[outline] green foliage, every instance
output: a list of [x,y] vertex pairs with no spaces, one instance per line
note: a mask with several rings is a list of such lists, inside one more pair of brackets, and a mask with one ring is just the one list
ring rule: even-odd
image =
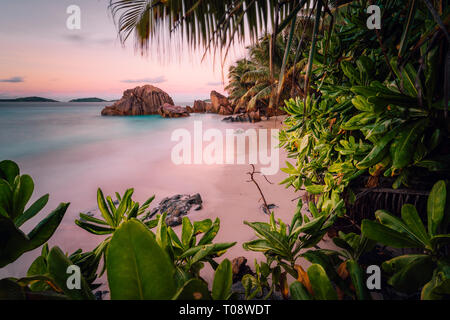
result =
[[[208,223],[201,222],[193,226],[187,217],[182,232],[189,232],[194,238],[194,231],[201,232],[206,231],[204,237],[208,236],[205,245],[191,247],[191,252],[183,253],[179,259],[175,260],[173,255],[174,249],[172,245],[182,245],[181,241],[172,242],[169,238],[168,227],[164,228],[164,215],[159,218],[158,230],[154,233],[142,222],[134,218],[122,223],[113,236],[107,252],[107,268],[108,280],[112,299],[208,299],[225,300],[231,296],[232,273],[230,260],[225,260],[217,267],[211,294],[208,290],[208,286],[199,276],[200,266],[192,267],[205,259],[210,260],[219,253],[227,249],[229,244],[216,246],[209,244],[214,237],[207,235],[213,226],[206,227]],[[186,268],[179,267],[182,262],[186,262]],[[195,274],[189,274],[186,270],[195,270]],[[183,233],[185,240],[192,241]]]
[[378,222],[364,220],[362,224],[362,232],[367,237],[388,246],[399,248],[414,248],[421,249],[422,254],[409,254],[396,257],[382,264],[384,271],[391,275],[388,283],[398,290],[409,293],[415,292],[422,287],[422,299],[442,299],[450,295],[449,259],[444,246],[449,244],[450,235],[443,233],[448,230],[448,225],[443,218],[446,211],[447,199],[446,185],[444,181],[438,181],[432,189],[428,199],[428,232],[425,227],[415,207],[409,204],[403,205],[400,219],[393,216],[387,212],[380,210],[375,213]]
[[[77,225],[90,233],[97,235],[111,235],[119,228],[122,223],[131,219],[140,217],[143,221],[148,214],[148,209],[155,196],[150,197],[142,206],[139,203],[132,200],[134,189],[127,189],[123,196],[116,192],[116,203],[111,196],[104,197],[102,190],[99,188],[97,191],[97,200],[98,208],[103,219],[97,218],[87,214],[80,213],[80,218],[74,221]],[[102,256],[104,261],[103,265],[103,269],[100,274],[101,275],[104,273],[106,265],[106,253],[112,236],[109,236],[103,240],[90,256],[94,257],[94,263],[90,271],[91,274],[96,271],[95,266],[98,266],[97,257]],[[149,226],[155,225],[155,221],[149,221],[145,223]]]
[[68,267],[74,264],[61,250],[59,247],[53,247],[50,251],[47,244],[43,246],[41,255],[32,263],[27,273],[27,276],[19,279],[10,278],[1,280],[4,284],[0,286],[0,296],[7,298],[16,298],[21,300],[30,299],[60,299],[83,300],[90,300],[94,299],[91,289],[88,283],[82,275],[80,281],[81,289],[69,289],[67,284],[71,274],[67,273]]
[[236,244],[235,242],[231,243],[212,243],[220,228],[220,219],[217,219],[213,222],[209,219],[192,223],[187,217],[183,217],[181,235],[182,236],[178,236],[172,227],[167,226],[165,222],[166,214],[157,217],[158,222],[155,234],[157,242],[167,253],[176,268],[176,278],[179,282],[183,282],[194,277],[199,279],[199,274],[205,263],[209,263],[214,270],[218,268],[218,263],[214,259],[222,255],[230,248]]
[[155,237],[145,225],[135,219],[131,219],[123,223],[114,233],[107,251],[107,270],[109,287],[111,292],[111,299],[130,300],[157,299],[169,299],[176,293],[176,286],[174,277],[175,273],[175,269],[164,250],[156,242]]
[[0,162],[0,234],[2,235],[0,239],[0,268],[15,261],[24,253],[35,249],[46,243],[53,234],[61,222],[69,205],[68,203],[62,203],[26,235],[19,229],[23,224],[35,216],[44,208],[47,203],[49,196],[45,195],[37,200],[32,205],[27,205],[33,193],[34,185],[32,178],[27,175],[20,175],[20,170],[16,163],[8,160]]

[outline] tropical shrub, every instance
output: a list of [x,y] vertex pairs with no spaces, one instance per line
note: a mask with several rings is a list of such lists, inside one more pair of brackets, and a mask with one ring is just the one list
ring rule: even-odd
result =
[[217,218],[214,222],[208,219],[192,223],[186,216],[182,221],[182,228],[180,237],[178,237],[174,230],[165,223],[166,213],[157,217],[158,222],[155,233],[157,244],[166,252],[176,269],[176,278],[179,283],[183,283],[192,278],[200,278],[200,272],[205,263],[209,263],[214,270],[218,269],[218,264],[214,259],[222,255],[230,248],[236,244],[236,242],[228,243],[212,243],[220,228],[220,219]]
[[[103,219],[97,218],[84,213],[80,213],[80,218],[74,221],[77,225],[90,233],[97,235],[112,235],[118,227],[124,222],[133,218],[142,217],[143,220],[148,214],[148,209],[155,196],[150,197],[142,206],[131,199],[135,189],[127,189],[123,196],[116,192],[116,202],[114,202],[111,196],[104,197],[102,190],[99,188],[97,191],[97,200],[98,208]],[[102,256],[103,260],[107,259],[105,254],[112,236],[105,238],[94,251],[94,257]],[[106,264],[104,260],[103,268],[100,275],[104,274]],[[147,225],[155,225],[155,221],[148,221]],[[94,263],[94,266],[98,265],[98,263]]]
[[450,297],[450,261],[448,255],[448,246],[450,239],[448,231],[450,212],[450,199],[446,189],[446,182],[438,181],[433,187],[428,198],[427,209],[427,229],[424,225],[415,207],[409,203],[402,207],[400,219],[381,209],[375,213],[377,221],[363,220],[362,225],[362,233],[367,237],[388,246],[396,248],[416,248],[420,253],[399,256],[383,263],[383,270],[390,275],[388,283],[398,290],[409,294],[421,289],[421,299],[442,299]]
[[32,204],[28,206],[27,205],[33,193],[34,187],[34,183],[32,179],[29,175],[20,175],[20,170],[16,163],[8,160],[0,162],[0,268],[15,261],[24,253],[35,249],[46,243],[53,234],[61,222],[69,205],[68,203],[62,203],[26,235],[19,229],[23,224],[35,216],[44,208],[47,203],[49,198],[48,194],[41,197]]
[[[181,279],[177,274],[177,266],[173,264],[172,258],[168,254],[167,247],[171,246],[171,242],[165,242],[161,239],[169,240],[167,230],[161,227],[165,218],[161,216],[159,226],[155,235],[143,222],[133,218],[121,224],[114,234],[107,251],[107,276],[112,299],[177,299],[186,300],[215,299],[219,300],[228,299],[231,295],[232,273],[230,261],[225,259],[216,269],[214,280],[211,293],[206,282],[198,278],[187,278]],[[202,245],[195,249],[192,259],[198,261],[212,252],[211,246]]]

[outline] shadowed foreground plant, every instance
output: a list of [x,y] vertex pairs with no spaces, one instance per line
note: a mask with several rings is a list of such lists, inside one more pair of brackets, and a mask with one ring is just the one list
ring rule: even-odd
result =
[[0,280],[0,300],[8,299],[19,300],[26,300],[24,299],[37,300],[57,299],[64,300],[93,300],[94,297],[88,284],[82,275],[80,277],[80,289],[68,287],[68,281],[71,274],[67,272],[68,268],[74,263],[63,253],[59,247],[53,247],[50,251],[47,245],[44,245],[41,256],[39,256],[32,264],[29,269],[26,277],[18,279],[10,278]]
[[[197,300],[204,299],[228,299],[231,295],[232,271],[230,262],[226,259],[217,267],[211,293],[206,282],[198,278],[186,279],[182,282],[176,275],[177,270],[165,248],[161,246],[161,229],[155,234],[142,222],[134,218],[121,224],[114,234],[107,251],[107,275],[112,299],[128,300],[165,299]],[[197,252],[200,257],[207,251],[201,250]]]
[[388,246],[396,248],[414,248],[422,251],[417,254],[408,254],[396,257],[383,263],[383,270],[392,276],[387,282],[397,290],[408,293],[413,293],[421,289],[421,298],[426,300],[433,299],[444,299],[450,297],[450,262],[446,246],[450,243],[450,234],[447,234],[450,217],[450,201],[445,182],[441,180],[434,185],[429,196],[427,206],[427,214],[428,228],[426,229],[415,207],[409,203],[402,207],[400,219],[381,209],[375,213],[377,221],[363,220],[362,225],[362,233],[367,237]]
[[[141,207],[139,203],[133,201],[131,197],[134,193],[134,189],[127,189],[122,198],[119,193],[116,193],[117,202],[114,202],[111,196],[104,197],[102,190],[99,188],[97,192],[97,198],[98,208],[103,219],[96,218],[87,214],[80,213],[80,219],[75,220],[75,222],[78,226],[91,233],[97,235],[112,235],[118,227],[124,222],[133,218],[137,218],[143,215],[145,216],[148,214],[147,210],[154,199],[155,196],[150,197]],[[105,259],[106,258],[105,254],[112,236],[108,236],[94,251],[96,256],[101,256]],[[106,265],[104,262],[104,266],[100,276],[104,273]],[[149,221],[148,225],[154,224],[154,221]]]
[[35,249],[46,243],[53,234],[61,222],[69,205],[68,203],[62,203],[33,229],[27,234],[23,233],[20,228],[24,223],[35,216],[44,208],[47,203],[49,198],[48,194],[43,196],[37,200],[31,205],[27,206],[34,189],[34,183],[32,179],[29,175],[20,175],[20,170],[16,163],[8,160],[0,162],[0,268],[15,261],[24,253]]

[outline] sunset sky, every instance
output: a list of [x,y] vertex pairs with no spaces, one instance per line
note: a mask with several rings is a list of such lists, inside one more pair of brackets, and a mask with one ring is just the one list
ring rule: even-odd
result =
[[[171,53],[167,53],[158,58],[154,53],[145,58],[134,50],[134,43],[131,38],[124,48],[118,39],[116,29],[109,11],[108,0],[0,0],[0,98],[6,98],[24,96],[41,96],[66,101],[74,98],[93,97],[108,99],[120,98],[124,90],[147,83],[156,85],[170,94],[175,101],[182,102],[208,98],[211,90],[223,91],[222,76],[220,58],[213,64],[213,58],[209,56],[201,63],[202,52],[191,53],[185,48],[184,52],[177,52],[174,45]],[[65,26],[69,16],[66,11],[69,5],[78,5],[81,9],[81,30],[70,30]],[[228,61],[232,61],[244,55],[244,49],[237,49],[230,56]],[[225,71],[225,80],[229,62],[226,63]]]

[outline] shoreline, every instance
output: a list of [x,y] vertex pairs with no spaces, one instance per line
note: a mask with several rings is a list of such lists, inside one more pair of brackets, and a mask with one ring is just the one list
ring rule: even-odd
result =
[[[156,197],[150,208],[157,206],[162,199],[177,194],[200,194],[203,200],[203,210],[193,211],[187,216],[193,221],[220,218],[221,227],[214,242],[238,242],[218,259],[219,263],[224,258],[232,259],[242,256],[247,258],[249,266],[254,270],[254,259],[262,260],[264,257],[262,253],[244,251],[242,243],[255,239],[254,231],[242,222],[268,221],[269,217],[261,210],[261,197],[255,185],[249,181],[248,173],[251,169],[250,164],[238,165],[175,165],[170,160],[169,145],[163,141],[170,141],[169,130],[184,127],[191,131],[195,120],[203,120],[205,128],[235,129],[281,129],[282,117],[274,118],[256,123],[225,123],[221,121],[224,116],[199,114],[185,119],[164,119],[164,130],[146,133],[136,137],[127,137],[97,142],[79,147],[64,149],[18,161],[23,173],[31,174],[35,182],[35,191],[32,199],[46,193],[50,193],[50,200],[42,214],[34,218],[24,225],[23,229],[26,233],[41,219],[61,202],[72,202],[59,228],[49,242],[50,246],[59,245],[66,252],[71,253],[78,249],[93,250],[105,237],[92,235],[75,225],[74,221],[80,212],[86,212],[96,207],[96,191],[99,186],[106,195],[112,195],[117,191],[122,194],[127,188],[135,188],[133,200],[141,202],[155,193]],[[287,177],[280,169],[285,166],[286,156],[284,149],[279,149],[279,169],[277,174],[268,177],[270,184],[260,175],[255,176],[268,202],[278,206],[274,209],[276,218],[289,222],[296,208],[296,201],[291,200],[301,195],[278,184]],[[25,276],[29,264],[41,253],[39,249],[26,254],[20,259],[2,270],[2,276]],[[207,280],[212,280],[212,268],[206,264],[201,275]],[[181,225],[173,228],[177,234],[181,231]],[[102,277],[102,282],[106,285],[106,278]],[[246,148],[246,159],[248,159],[248,148]]]

